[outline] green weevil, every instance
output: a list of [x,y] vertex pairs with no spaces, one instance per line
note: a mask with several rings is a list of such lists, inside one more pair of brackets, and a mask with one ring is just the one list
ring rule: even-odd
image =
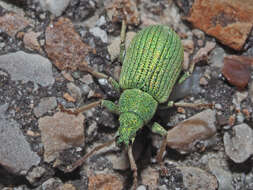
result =
[[[123,91],[121,94],[117,105],[111,101],[107,100],[103,100],[92,103],[80,108],[72,113],[79,113],[92,107],[99,105],[106,107],[110,111],[119,115],[119,121],[120,125],[117,133],[115,139],[97,147],[72,165],[67,170],[68,172],[73,170],[80,165],[92,154],[96,151],[116,141],[118,145],[122,143],[128,148],[128,154],[131,168],[134,173],[134,189],[137,185],[137,168],[132,153],[132,147],[137,131],[141,129],[144,125],[148,124],[156,112],[158,105],[167,101],[174,86],[177,81],[182,70],[183,55],[184,53],[182,44],[180,38],[172,29],[167,26],[161,25],[148,26],[137,33],[131,42],[124,56],[123,56],[122,52],[124,52],[124,43],[126,26],[123,21],[121,32],[121,49],[120,53],[123,63],[120,75],[119,83],[110,77],[101,73],[86,68],[87,71],[99,78],[107,78],[117,90],[121,89]],[[167,131],[156,122],[152,125],[151,130],[166,137]],[[160,151],[158,160],[161,160],[162,151]],[[166,141],[162,147],[166,146]]]

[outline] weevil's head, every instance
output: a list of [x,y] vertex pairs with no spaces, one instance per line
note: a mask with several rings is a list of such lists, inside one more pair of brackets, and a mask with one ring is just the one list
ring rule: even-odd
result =
[[120,115],[119,119],[120,125],[118,132],[119,137],[117,142],[119,143],[123,143],[126,145],[128,145],[130,141],[133,141],[135,137],[138,130],[144,126],[144,124],[148,123],[155,113],[158,104],[156,100],[150,95],[138,89],[129,89],[124,91],[121,95],[119,102],[119,107]]
[[117,142],[118,144],[122,143],[128,146],[129,142],[133,141],[135,137],[137,132],[144,124],[143,120],[136,115],[135,113],[127,112],[122,114],[121,114],[119,118],[120,126],[118,132],[119,136]]

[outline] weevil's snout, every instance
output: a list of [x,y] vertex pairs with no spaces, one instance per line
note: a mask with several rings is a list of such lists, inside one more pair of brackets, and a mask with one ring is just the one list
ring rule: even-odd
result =
[[126,112],[126,113],[121,114],[119,118],[120,125],[119,130],[119,136],[117,141],[117,145],[118,144],[124,143],[125,145],[129,145],[129,142],[135,138],[136,133],[143,125],[144,124],[141,118],[139,118],[139,116],[134,113],[130,112]]

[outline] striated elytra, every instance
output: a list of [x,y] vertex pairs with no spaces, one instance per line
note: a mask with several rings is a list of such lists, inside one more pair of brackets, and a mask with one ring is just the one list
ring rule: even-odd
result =
[[180,38],[173,30],[166,26],[160,25],[156,25],[154,26],[150,26],[138,32],[131,42],[126,52],[126,55],[124,59],[119,84],[120,88],[124,90],[120,98],[119,103],[120,120],[119,137],[118,142],[123,142],[126,144],[135,137],[137,130],[150,121],[155,113],[158,103],[166,102],[178,78],[182,68],[183,54],[183,49]]

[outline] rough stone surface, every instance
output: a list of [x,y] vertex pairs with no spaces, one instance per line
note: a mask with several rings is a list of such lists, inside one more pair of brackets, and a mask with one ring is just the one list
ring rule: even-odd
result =
[[11,75],[11,79],[14,80],[21,80],[24,82],[32,81],[45,87],[46,86],[53,85],[55,80],[54,80],[52,72],[52,65],[49,60],[39,55],[33,54],[29,54],[22,51],[20,51],[13,53],[8,53],[10,54],[0,56],[0,68],[5,70]]
[[222,0],[224,1],[216,0],[198,0],[195,1],[191,10],[190,16],[188,17],[188,21],[192,22],[194,26],[200,29],[205,31],[206,33],[215,37],[219,40],[224,44],[236,50],[241,50],[250,32],[253,25],[253,5],[252,1],[244,0],[240,1],[234,0]]
[[228,56],[224,58],[224,66],[222,70],[222,73],[231,85],[233,85],[239,88],[240,89],[244,89],[247,85],[249,81],[251,72],[250,73],[250,68],[252,64],[253,66],[253,58],[248,57],[244,56],[238,56],[232,55],[234,56]]
[[67,183],[62,185],[56,190],[76,190],[75,186],[69,183]]
[[37,33],[33,31],[28,31],[30,32],[25,33],[23,39],[23,40],[25,47],[31,50],[42,51],[42,50],[39,43],[37,38],[42,34],[38,32]]
[[60,16],[67,7],[69,4],[70,0],[63,0],[59,1],[55,0],[39,0],[41,7],[45,10],[49,11],[56,16]]
[[19,125],[15,120],[3,118],[0,117],[0,145],[1,143],[0,150],[0,165],[1,165],[9,170],[14,173],[19,174],[26,172],[33,166],[34,166],[38,165],[40,161],[40,157],[34,152],[31,149],[29,144],[26,140],[25,137],[20,130],[20,126]]
[[167,136],[167,144],[168,146],[181,152],[182,153],[194,151],[196,148],[195,146],[197,142],[205,141],[215,135],[216,131],[215,122],[216,120],[215,115],[215,111],[209,109],[202,112],[193,116],[190,118],[182,122],[177,125],[172,129],[168,131]]
[[217,43],[211,42],[208,41],[205,46],[205,47],[199,49],[197,53],[194,55],[193,60],[194,63],[197,63],[201,61],[206,61],[208,58],[209,53],[215,48],[216,44]]
[[187,187],[188,190],[216,190],[218,187],[218,183],[215,177],[205,171],[198,168],[192,167],[178,167],[182,172],[183,176],[183,180],[185,187]]
[[224,49],[220,48],[221,47],[216,47],[211,53],[209,57],[209,58],[211,65],[211,66],[221,69],[223,66],[224,65],[223,62],[225,55],[226,55]]
[[98,174],[91,176],[89,176],[89,181],[88,190],[122,190],[123,188],[123,181],[117,176],[113,174],[109,174],[108,173],[104,174]]
[[96,37],[100,38],[103,43],[108,43],[108,39],[106,31],[105,31],[98,27],[93,27],[95,28],[92,28],[89,30],[91,34],[92,34]]
[[[120,37],[117,37],[113,39],[111,43],[107,48],[110,55],[112,61],[113,61],[117,58],[119,57],[120,53]],[[131,41],[136,34],[135,32],[127,32],[126,35],[126,49],[127,49]]]
[[151,167],[147,167],[147,168],[143,170],[141,174],[142,184],[146,185],[149,189],[154,190],[157,188],[159,177],[159,173],[157,169]]
[[33,168],[31,172],[30,171],[26,177],[28,181],[32,184],[35,182],[39,179],[45,174],[46,170],[45,168],[38,166],[40,167],[37,167]]
[[54,110],[52,109],[56,108],[57,104],[56,98],[54,97],[46,97],[41,99],[39,104],[34,109],[34,113],[36,117],[39,117],[51,110]]
[[84,142],[84,126],[83,128],[84,117],[81,113],[77,116],[61,112],[57,112],[52,116],[47,116],[39,119],[39,127],[41,131],[42,141],[44,145],[45,152],[44,153],[44,160],[48,162],[52,161],[53,160],[58,156],[58,152],[68,148],[82,145]]
[[29,22],[21,15],[20,15],[13,13],[8,13],[1,17],[0,18],[0,30],[4,31],[5,32],[10,36],[13,38],[14,38],[17,32],[23,29],[29,25]]
[[218,181],[219,185],[219,186],[218,190],[234,190],[233,185],[232,187],[232,182],[233,178],[230,172],[223,169],[222,165],[218,159],[214,158],[213,158],[209,160],[208,165],[209,168],[213,175],[215,175]]
[[233,127],[234,136],[231,136],[227,131],[224,135],[224,139],[223,137],[225,149],[226,153],[229,157],[231,159],[235,162],[237,163],[241,163],[247,160],[253,153],[253,132],[251,128],[246,124],[241,124]]
[[115,154],[108,155],[107,158],[109,160],[110,160],[113,166],[113,169],[118,170],[124,170],[128,169],[130,165],[129,166],[129,161],[128,156],[126,151],[125,151],[119,155]]
[[45,35],[46,40],[45,49],[49,57],[53,62],[58,69],[63,70],[67,69],[74,70],[75,70],[81,66],[86,64],[85,59],[88,53],[91,49],[89,46],[82,42],[81,37],[75,32],[74,27],[74,26],[69,19],[60,17],[57,21],[56,21],[52,23],[48,26],[46,30]]

